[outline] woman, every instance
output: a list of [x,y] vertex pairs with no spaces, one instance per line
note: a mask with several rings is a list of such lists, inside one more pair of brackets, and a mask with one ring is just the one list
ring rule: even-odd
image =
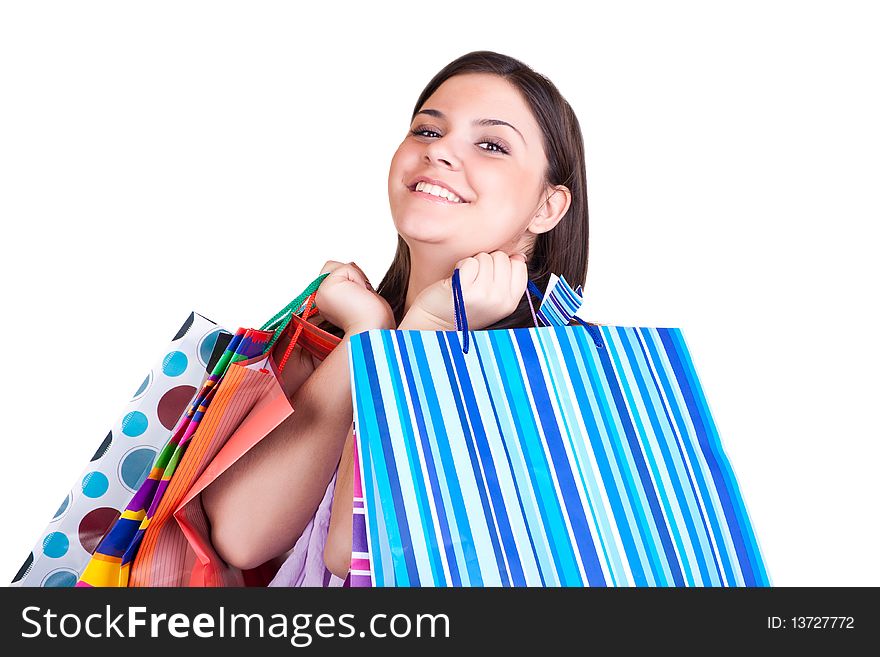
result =
[[352,539],[352,407],[346,342],[351,335],[371,329],[455,330],[450,276],[458,267],[470,330],[534,326],[525,291],[529,278],[542,290],[553,272],[575,285],[585,280],[588,257],[588,214],[583,142],[576,115],[551,82],[512,57],[481,50],[455,59],[433,78],[416,101],[409,130],[392,158],[387,182],[391,213],[399,237],[394,261],[376,291],[356,264],[328,261],[321,272],[330,272],[316,295],[320,326],[343,340],[320,364],[301,352],[297,367],[286,367],[283,384],[296,412],[202,493],[217,551],[230,565],[250,569],[293,549],[272,584],[280,585],[340,585],[349,571]]

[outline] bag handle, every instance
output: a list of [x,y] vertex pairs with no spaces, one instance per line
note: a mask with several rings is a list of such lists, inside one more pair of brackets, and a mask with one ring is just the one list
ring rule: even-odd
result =
[[279,311],[268,321],[259,330],[275,330],[279,325],[283,325],[281,331],[289,323],[291,315],[299,313],[304,301],[310,296],[317,291],[320,285],[331,272],[327,272],[319,275],[305,288],[301,294]]
[[452,278],[453,306],[453,310],[456,327],[456,331],[463,332],[462,352],[466,354],[469,348],[469,332],[460,281],[460,273],[458,268],[455,268]]
[[[453,306],[456,327],[456,331],[463,332],[462,347],[462,352],[466,354],[469,349],[469,331],[461,286],[459,269],[455,268],[452,278]],[[544,298],[534,281],[529,280],[525,293],[536,329],[541,327],[531,299],[532,294],[539,298]],[[604,344],[599,328],[573,314],[570,318],[585,327],[590,334],[597,348],[603,348]]]
[[[283,371],[284,367],[298,340],[303,331],[303,324],[299,323],[296,328],[287,347],[283,356],[278,365],[278,369],[279,373]],[[308,298],[305,303],[302,317],[305,319],[318,312],[317,307],[312,307],[317,293],[313,292]],[[272,342],[274,342],[275,338],[286,330],[292,318],[292,314],[284,327],[273,338]]]
[[[318,289],[323,281],[331,272],[318,275],[299,295],[276,314],[259,329],[263,331],[270,331],[274,332],[263,353],[268,355],[277,340],[288,327],[294,315],[300,316],[302,319],[306,319],[318,312],[318,308],[313,306]],[[303,326],[299,323],[278,366],[278,372],[282,371],[303,330]]]

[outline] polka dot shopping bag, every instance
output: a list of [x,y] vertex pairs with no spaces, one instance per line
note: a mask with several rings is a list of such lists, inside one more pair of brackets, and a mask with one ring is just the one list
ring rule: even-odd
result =
[[13,580],[12,586],[55,587],[74,586],[102,538],[129,503],[148,475],[157,456],[168,440],[170,432],[193,399],[232,335],[209,319],[192,312],[157,359],[114,424],[100,442],[92,458],[76,479]]
[[[174,514],[189,492],[237,430],[264,398],[279,387],[279,375],[297,341],[291,340],[276,365],[270,361],[274,347],[299,313],[306,317],[316,309],[312,307],[318,287],[327,274],[321,274],[295,299],[259,329],[239,328],[232,337],[198,394],[178,423],[151,470],[128,505],[98,546],[76,584],[80,587],[101,586],[186,586],[191,584],[194,569],[198,572],[196,555]],[[267,583],[272,576],[268,573],[249,573],[229,568],[212,585],[258,585]],[[288,414],[293,410],[286,399]]]

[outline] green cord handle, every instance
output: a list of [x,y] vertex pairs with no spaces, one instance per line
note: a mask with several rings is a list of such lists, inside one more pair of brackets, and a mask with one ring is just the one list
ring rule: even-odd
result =
[[309,296],[315,292],[326,277],[331,273],[327,272],[319,275],[314,281],[307,286],[304,291],[277,313],[267,322],[259,330],[267,331],[274,330],[275,332],[266,349],[266,353],[270,350],[278,338],[285,330],[290,322],[293,315],[297,314],[303,310],[300,306],[307,300]]

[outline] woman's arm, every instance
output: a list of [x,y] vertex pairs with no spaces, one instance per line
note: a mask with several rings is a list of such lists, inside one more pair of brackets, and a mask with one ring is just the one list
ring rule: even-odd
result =
[[221,557],[229,564],[242,569],[255,567],[292,548],[316,510],[339,462],[343,444],[352,425],[352,411],[348,354],[348,343],[351,335],[377,326],[355,326],[349,326],[343,338],[292,396],[293,414],[255,446],[202,493],[202,501],[211,525],[211,541]]
[[353,431],[350,429],[344,446],[338,468],[328,532],[323,555],[325,566],[337,577],[344,579],[350,568],[352,553],[353,535],[353,474],[355,465],[353,461]]
[[[354,463],[352,447],[353,437],[350,427],[338,468],[327,538],[324,553],[325,566],[336,576],[344,579],[350,567],[352,548],[352,525],[353,503],[352,496]],[[436,321],[417,306],[413,306],[398,326],[398,330],[445,330]]]

